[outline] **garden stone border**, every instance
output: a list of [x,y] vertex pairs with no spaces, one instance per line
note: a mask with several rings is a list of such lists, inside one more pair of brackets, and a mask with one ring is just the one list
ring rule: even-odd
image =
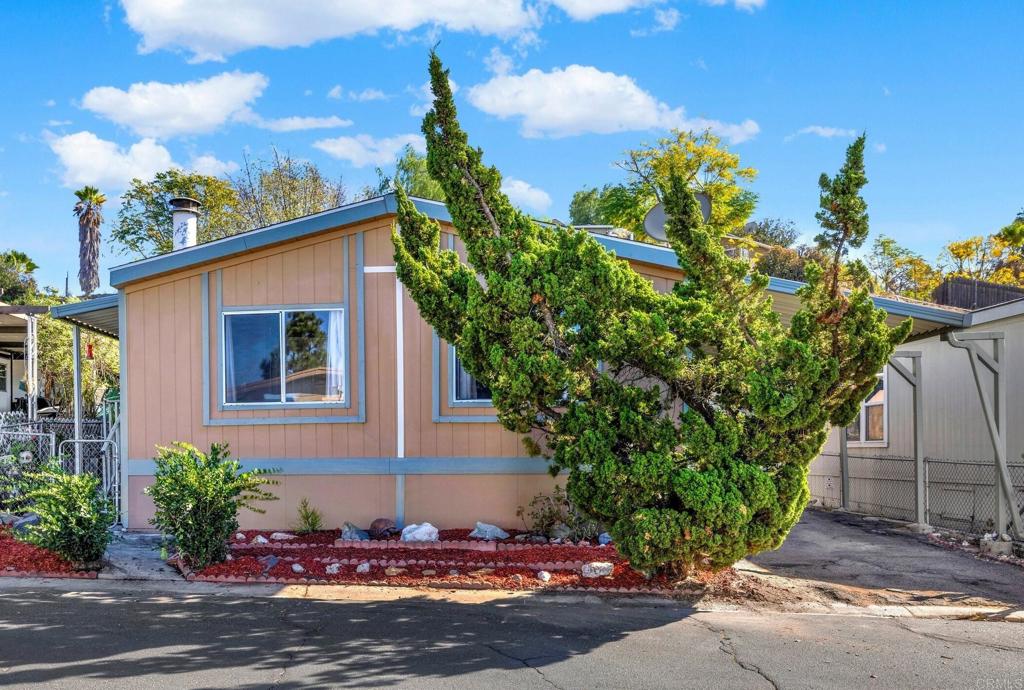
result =
[[99,571],[92,570],[86,571],[59,572],[41,571],[31,571],[1,570],[0,577],[50,578],[63,579],[97,579]]

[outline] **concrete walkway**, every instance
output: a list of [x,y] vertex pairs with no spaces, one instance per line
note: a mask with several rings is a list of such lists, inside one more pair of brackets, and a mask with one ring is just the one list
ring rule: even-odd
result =
[[781,548],[752,557],[750,561],[773,574],[833,584],[870,589],[913,591],[921,604],[940,598],[947,602],[989,599],[1024,607],[1024,570],[1014,565],[976,558],[970,554],[938,547],[928,542],[927,537],[912,533],[895,523],[846,513],[809,509],[794,528]]

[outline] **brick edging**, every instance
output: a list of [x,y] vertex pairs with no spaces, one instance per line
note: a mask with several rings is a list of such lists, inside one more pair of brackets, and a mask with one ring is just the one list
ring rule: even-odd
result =
[[0,577],[24,577],[45,578],[68,579],[97,579],[98,575],[98,571],[83,571],[61,572],[37,571],[16,571],[4,570],[0,572]]
[[487,552],[504,551],[510,552],[549,546],[580,546],[576,544],[528,543],[500,542],[481,540],[444,540],[432,542],[409,542],[398,540],[353,540],[337,539],[332,543],[293,543],[289,541],[269,541],[264,544],[234,541],[230,543],[231,548],[242,550],[253,548],[300,549],[325,547],[330,548],[361,548],[370,550],[379,549],[445,549]]

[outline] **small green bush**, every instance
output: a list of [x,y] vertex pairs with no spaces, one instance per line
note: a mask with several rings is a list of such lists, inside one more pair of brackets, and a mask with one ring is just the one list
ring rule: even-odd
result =
[[55,552],[81,568],[101,560],[111,537],[110,529],[116,518],[113,503],[100,492],[100,478],[91,474],[76,475],[52,468],[28,476],[34,484],[26,496],[32,511],[39,516],[39,523],[29,527],[25,540]]
[[239,462],[231,458],[226,444],[213,444],[208,455],[189,444],[179,442],[157,450],[155,482],[144,491],[155,500],[156,511],[151,523],[165,534],[174,537],[178,556],[186,565],[197,570],[224,560],[228,552],[227,542],[238,528],[238,512],[243,507],[258,513],[266,512],[254,505],[255,501],[276,500],[275,496],[262,487],[276,483],[267,476],[272,470],[258,470],[243,472]]
[[0,512],[19,514],[27,512],[30,508],[28,496],[41,482],[43,477],[49,472],[60,471],[61,467],[60,461],[55,458],[41,462],[36,456],[30,463],[21,463],[20,452],[29,449],[18,444],[12,444],[9,453],[0,457]]
[[564,489],[557,485],[552,494],[538,494],[530,501],[529,509],[520,505],[516,513],[531,532],[551,537],[567,538],[575,541],[596,538],[601,531],[598,523],[585,516],[573,505]]
[[322,529],[323,523],[322,514],[315,508],[311,506],[307,498],[303,497],[298,505],[298,521],[293,527],[294,531],[301,534],[306,534],[318,531]]

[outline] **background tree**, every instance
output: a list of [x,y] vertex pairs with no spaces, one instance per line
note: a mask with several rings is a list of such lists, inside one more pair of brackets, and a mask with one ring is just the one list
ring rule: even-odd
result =
[[80,254],[79,281],[82,292],[87,296],[92,294],[99,286],[99,258],[101,242],[100,228],[102,221],[102,207],[107,198],[96,188],[88,185],[74,193],[78,200],[74,206],[73,211],[78,218]]
[[39,288],[33,275],[38,266],[27,254],[16,250],[8,250],[0,254],[0,301],[10,304],[25,304],[37,294]]
[[758,271],[768,276],[804,282],[806,278],[806,265],[812,261],[824,266],[825,258],[821,251],[808,245],[800,245],[794,248],[782,246],[773,246],[768,250],[758,256],[755,265]]
[[901,246],[892,238],[881,235],[874,240],[871,251],[866,258],[866,265],[870,269],[877,290],[881,293],[911,297],[918,299],[927,299],[941,281],[941,273],[932,267],[919,255]]
[[1024,251],[1024,208],[1017,213],[1013,221],[1008,225],[1001,229],[997,236],[1007,245],[1014,248],[1019,252]]
[[411,196],[440,201],[445,201],[444,192],[439,183],[431,177],[427,168],[426,156],[420,154],[410,145],[406,145],[396,163],[396,169],[394,179],[394,184],[401,187]]
[[172,230],[169,200],[177,196],[194,197],[202,205],[198,222],[198,242],[206,242],[238,233],[254,227],[240,210],[239,196],[229,181],[216,177],[171,169],[156,174],[152,181],[133,179],[128,190],[121,197],[122,204],[111,237],[122,253],[133,254],[139,258],[165,253],[172,249]]
[[297,161],[289,154],[281,154],[275,147],[269,160],[255,159],[245,156],[243,169],[230,180],[238,199],[238,211],[247,229],[257,228],[319,212],[342,205],[346,202],[347,192],[341,179],[329,180],[312,161]]
[[757,172],[754,168],[741,166],[739,156],[731,152],[720,139],[709,131],[696,132],[674,131],[672,136],[660,139],[654,144],[627,151],[624,159],[615,164],[629,175],[626,184],[605,185],[602,189],[584,188],[574,195],[570,208],[570,217],[573,224],[610,224],[630,230],[639,240],[648,237],[642,227],[644,216],[661,198],[674,169],[690,190],[707,194],[712,201],[711,225],[723,232],[733,232],[745,223],[756,203],[756,195],[741,186],[756,179]]
[[744,225],[734,230],[731,234],[741,237],[749,237],[755,241],[777,247],[789,248],[793,246],[799,236],[799,231],[793,221],[779,218],[764,218]]
[[[864,290],[845,295],[831,278],[840,267],[807,265],[807,285],[798,292],[802,305],[788,328],[783,326],[766,293],[767,277],[725,254],[721,238],[735,217],[703,224],[683,155],[651,178],[668,214],[667,234],[686,278],[664,294],[585,232],[536,224],[501,193],[501,173],[483,164],[481,150],[470,146],[459,124],[446,72],[435,54],[429,64],[435,103],[423,120],[429,173],[442,185],[455,228],[466,246],[469,265],[439,246],[440,225],[417,211],[400,187],[398,191],[400,233],[392,233],[398,274],[424,316],[442,338],[456,346],[465,369],[490,389],[502,425],[529,436],[529,447],[548,456],[554,473],[568,469],[567,491],[577,507],[608,526],[619,548],[637,569],[724,568],[747,554],[778,547],[807,504],[807,466],[821,450],[830,424],[843,427],[852,420],[895,346],[909,334],[910,322],[891,330]],[[823,177],[823,217],[834,243],[822,242],[827,257],[842,257],[844,245],[863,240],[867,217],[858,193],[864,181],[861,140],[836,178]]]

